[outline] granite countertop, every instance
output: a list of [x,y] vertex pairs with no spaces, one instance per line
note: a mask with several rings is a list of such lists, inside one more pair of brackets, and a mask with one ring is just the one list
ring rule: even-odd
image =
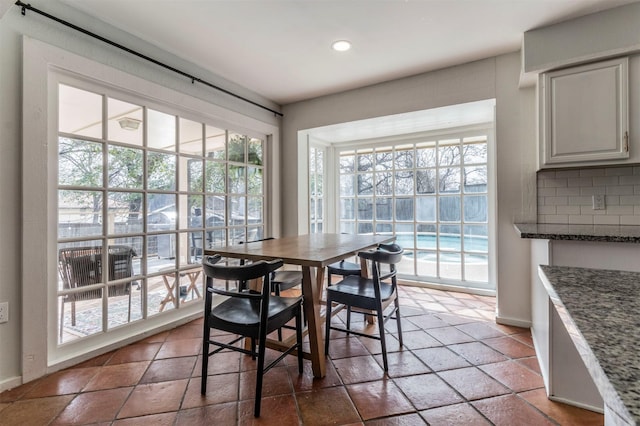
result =
[[633,420],[636,424],[640,423],[640,273],[620,271],[541,265],[540,269],[544,274],[542,280],[559,314],[605,401],[613,411],[625,418]]
[[634,225],[578,225],[556,224],[546,224],[526,223],[524,224],[514,224],[515,229],[519,232],[521,238],[534,239],[561,240],[586,241],[619,242],[640,243],[640,226]]

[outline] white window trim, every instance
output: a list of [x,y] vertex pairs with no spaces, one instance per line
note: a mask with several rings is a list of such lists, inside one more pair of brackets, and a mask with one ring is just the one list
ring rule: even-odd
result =
[[[185,322],[200,314],[200,305],[172,312],[93,339],[86,339],[81,348],[77,344],[57,349],[57,335],[55,326],[57,314],[55,287],[57,280],[57,243],[56,180],[57,150],[57,116],[51,113],[58,110],[50,94],[56,82],[52,70],[85,76],[123,90],[127,89],[169,105],[179,105],[180,109],[224,124],[237,131],[266,135],[265,163],[267,170],[279,170],[279,128],[277,124],[267,123],[146,80],[25,36],[23,64],[23,197],[22,276],[23,280],[22,293],[23,316],[22,323],[22,381],[26,382],[129,343],[151,333],[170,328],[181,322]],[[276,236],[280,234],[279,213],[279,178],[269,173],[265,180],[266,201],[265,232]]]

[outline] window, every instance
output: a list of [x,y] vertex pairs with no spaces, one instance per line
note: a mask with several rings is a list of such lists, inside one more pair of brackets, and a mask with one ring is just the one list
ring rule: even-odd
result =
[[153,103],[85,80],[66,79],[58,85],[57,250],[60,277],[57,284],[59,345],[101,333],[193,304],[201,304],[204,279],[200,264],[204,249],[239,241],[262,238],[265,229],[264,141]]
[[405,249],[405,258],[398,268],[401,274],[417,280],[484,289],[493,289],[493,284],[489,283],[489,225],[490,219],[488,173],[488,131],[479,131],[428,137],[413,143],[401,143],[370,146],[359,145],[351,148],[337,145],[337,167],[339,194],[337,198],[338,232],[351,233],[396,235],[396,241]]
[[309,155],[309,184],[310,204],[309,208],[310,214],[310,233],[322,233],[324,229],[325,196],[324,185],[324,165],[325,151],[322,147],[310,146]]

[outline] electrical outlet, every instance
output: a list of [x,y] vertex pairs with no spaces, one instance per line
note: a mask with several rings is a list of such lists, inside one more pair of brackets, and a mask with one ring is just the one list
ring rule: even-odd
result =
[[9,321],[9,306],[8,302],[0,302],[0,323],[5,323]]
[[605,195],[593,195],[592,200],[593,206],[593,210],[605,210],[606,206],[605,205]]

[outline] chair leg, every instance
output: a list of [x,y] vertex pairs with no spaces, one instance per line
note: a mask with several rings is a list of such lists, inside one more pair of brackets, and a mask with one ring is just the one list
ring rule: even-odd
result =
[[384,325],[384,318],[383,313],[381,307],[379,307],[377,313],[377,317],[379,328],[381,346],[383,361],[384,372],[388,371],[387,350],[386,345]]
[[299,373],[302,374],[303,372],[303,348],[302,344],[303,340],[302,333],[302,308],[300,305],[298,313],[296,316],[296,332],[297,348]]
[[398,337],[400,346],[401,348],[403,345],[402,332],[400,311],[399,300],[397,297],[395,300],[395,312],[397,324],[398,333]]
[[126,322],[131,322],[131,312],[132,294],[132,287],[130,282],[128,285],[128,321]]
[[330,331],[331,323],[332,301],[328,296],[326,303],[325,327],[325,355],[328,355],[329,353]]
[[205,320],[203,336],[202,364],[201,377],[201,394],[204,395],[206,394],[207,381],[208,371],[209,347],[209,336],[210,331],[208,325]]
[[350,334],[349,331],[351,327],[350,328],[351,320],[351,307],[349,304],[347,307],[347,320],[346,324],[347,334]]
[[257,369],[255,398],[254,417],[259,417],[260,415],[262,388],[264,370],[264,366],[266,347],[266,333],[262,332],[259,338],[258,359],[258,364]]

